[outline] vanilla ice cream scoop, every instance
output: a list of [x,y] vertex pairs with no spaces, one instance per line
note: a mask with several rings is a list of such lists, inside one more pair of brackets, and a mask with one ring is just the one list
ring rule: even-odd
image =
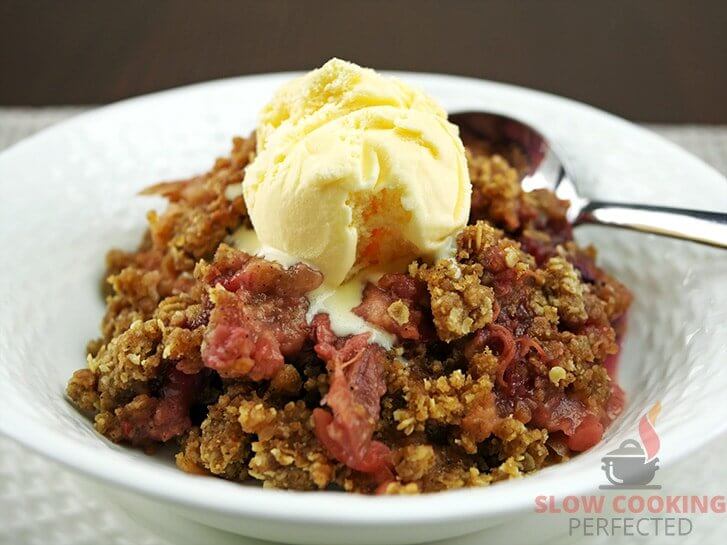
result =
[[334,58],[321,67],[285,85],[263,110],[258,131],[258,154],[246,172],[242,188],[253,225],[261,243],[311,264],[323,272],[326,284],[336,286],[362,269],[395,260],[438,257],[453,237],[468,221],[471,188],[464,151],[457,128],[446,120],[446,112],[429,97],[397,80]]

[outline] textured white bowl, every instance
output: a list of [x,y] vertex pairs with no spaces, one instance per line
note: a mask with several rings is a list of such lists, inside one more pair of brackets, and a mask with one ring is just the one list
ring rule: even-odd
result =
[[[620,367],[620,379],[628,394],[628,409],[608,431],[604,442],[570,462],[525,479],[489,487],[413,497],[366,497],[325,492],[307,493],[268,490],[184,474],[173,466],[169,457],[153,457],[107,442],[64,400],[64,385],[73,370],[84,365],[85,340],[96,336],[103,307],[97,289],[106,250],[112,246],[134,248],[143,230],[145,209],[162,202],[135,197],[137,190],[159,180],[186,176],[209,168],[215,156],[226,154],[231,136],[253,130],[257,111],[289,74],[275,74],[212,82],[126,101],[79,117],[34,136],[0,154],[0,245],[3,257],[0,284],[0,431],[129,498],[139,497],[201,523],[256,537],[300,543],[413,543],[460,535],[497,524],[533,509],[536,495],[563,495],[593,491],[604,481],[599,458],[626,438],[635,437],[638,418],[658,399],[664,407],[656,427],[661,439],[660,464],[666,465],[727,430],[727,289],[727,254],[695,245],[603,229],[578,229],[577,239],[598,244],[603,264],[633,289],[636,296]],[[504,85],[447,76],[400,73],[403,78],[435,95],[449,110],[484,109],[504,112],[535,124],[553,140],[587,196],[727,211],[727,182],[721,175],[684,151],[646,131],[598,110],[561,98]]]

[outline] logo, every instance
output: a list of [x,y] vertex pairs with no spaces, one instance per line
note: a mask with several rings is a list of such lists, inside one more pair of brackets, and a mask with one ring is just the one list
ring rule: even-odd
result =
[[[727,512],[727,505],[724,495],[663,495],[659,493],[637,491],[661,489],[660,485],[651,484],[659,467],[657,455],[660,449],[660,439],[654,427],[661,408],[658,402],[639,420],[638,431],[640,440],[630,439],[623,441],[619,447],[603,456],[601,465],[609,484],[602,484],[599,489],[616,490],[620,492],[596,495],[568,496],[540,495],[535,497],[535,513],[564,514],[568,516],[569,536],[609,537],[622,535],[630,537],[653,536],[686,536],[692,534],[694,526],[694,516],[708,513],[722,515]],[[630,489],[638,492],[626,493],[621,491]]]
[[638,428],[640,438],[640,442],[633,439],[624,440],[618,448],[607,453],[602,459],[602,468],[610,484],[601,485],[599,489],[660,489],[662,485],[654,485],[650,484],[653,480],[658,469],[659,460],[656,456],[660,447],[659,437],[655,429],[656,420],[661,410],[661,406],[658,401],[648,412],[641,417]]

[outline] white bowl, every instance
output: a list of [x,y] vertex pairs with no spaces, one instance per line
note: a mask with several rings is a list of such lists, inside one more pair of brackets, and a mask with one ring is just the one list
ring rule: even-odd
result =
[[[290,74],[271,74],[208,83],[134,99],[91,112],[32,137],[0,154],[0,243],[4,263],[0,279],[0,431],[43,454],[97,480],[103,486],[173,509],[176,513],[202,523],[246,535],[300,543],[414,543],[465,534],[532,511],[536,495],[562,496],[593,491],[605,483],[600,458],[624,439],[635,437],[638,418],[657,400],[664,407],[657,423],[663,467],[727,430],[727,407],[723,401],[727,383],[727,254],[695,245],[605,229],[578,229],[577,239],[598,244],[603,264],[634,290],[635,298],[620,366],[620,378],[629,398],[626,411],[608,431],[603,443],[569,462],[524,479],[487,487],[411,497],[367,497],[328,492],[302,493],[270,490],[185,474],[174,467],[169,456],[154,457],[107,442],[64,398],[64,386],[72,371],[84,365],[84,343],[96,335],[103,307],[97,290],[106,250],[113,246],[131,248],[137,244],[145,225],[144,210],[161,202],[135,197],[138,190],[159,180],[186,176],[207,169],[215,157],[226,153],[231,136],[253,130],[257,111]],[[689,154],[646,131],[598,110],[561,98],[505,85],[449,76],[401,73],[401,77],[435,95],[449,110],[482,109],[500,111],[533,123],[554,141],[587,196],[727,211],[727,183],[721,175]]]

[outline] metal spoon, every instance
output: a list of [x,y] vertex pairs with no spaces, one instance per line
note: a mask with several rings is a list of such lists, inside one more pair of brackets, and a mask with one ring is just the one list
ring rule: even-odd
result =
[[558,197],[571,201],[567,216],[572,225],[593,224],[611,226],[692,241],[721,248],[727,248],[727,213],[682,209],[640,204],[630,204],[592,200],[579,195],[577,187],[545,137],[529,125],[506,116],[492,113],[472,111],[451,114],[448,119],[465,131],[498,144],[517,143],[527,155],[530,167],[521,183],[526,191],[542,188],[554,191]]

